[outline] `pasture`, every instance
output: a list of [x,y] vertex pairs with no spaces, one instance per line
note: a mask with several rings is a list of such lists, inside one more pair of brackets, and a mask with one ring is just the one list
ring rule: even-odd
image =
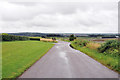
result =
[[3,62],[2,67],[2,78],[15,78],[22,74],[22,73],[34,63],[44,55],[49,49],[53,47],[54,44],[48,42],[34,41],[14,41],[10,42],[2,42],[2,64]]

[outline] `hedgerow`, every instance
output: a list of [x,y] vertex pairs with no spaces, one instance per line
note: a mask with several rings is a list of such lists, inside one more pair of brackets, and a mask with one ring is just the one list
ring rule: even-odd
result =
[[22,41],[29,40],[29,38],[24,36],[18,36],[6,34],[2,34],[1,37],[2,35],[2,41]]

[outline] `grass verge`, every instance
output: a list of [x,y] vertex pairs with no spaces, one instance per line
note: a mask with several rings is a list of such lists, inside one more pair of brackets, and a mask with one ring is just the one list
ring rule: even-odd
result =
[[15,41],[11,42],[3,42],[2,45],[2,78],[15,78],[22,74],[22,73],[34,63],[39,59],[46,53],[47,53],[48,50],[53,47],[54,44],[48,42],[32,41]]
[[78,45],[74,44],[74,42],[72,42],[70,46],[75,49],[79,50],[84,53],[93,58],[107,67],[119,73],[120,73],[120,65],[118,65],[119,61],[119,59],[118,61],[119,57],[117,58],[112,57],[114,56],[109,55],[105,55],[101,53],[100,53],[96,50],[85,47],[82,47]]

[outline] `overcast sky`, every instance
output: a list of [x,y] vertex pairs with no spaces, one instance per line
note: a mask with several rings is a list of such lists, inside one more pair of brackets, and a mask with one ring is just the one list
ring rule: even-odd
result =
[[118,32],[118,0],[29,0],[29,2],[26,0],[27,1],[17,0],[17,2],[16,2],[13,0],[11,0],[11,2],[8,0],[1,0],[0,5],[0,27],[2,27],[0,30],[0,32],[35,32],[54,33],[113,33],[111,32],[116,33]]

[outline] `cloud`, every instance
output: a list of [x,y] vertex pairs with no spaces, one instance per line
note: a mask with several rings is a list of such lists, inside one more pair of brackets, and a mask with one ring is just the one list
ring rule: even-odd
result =
[[80,33],[80,32],[84,33],[88,33],[113,32],[117,32],[118,28],[117,21],[118,14],[117,7],[117,3],[115,2],[36,2],[3,2],[1,3],[0,4],[0,26],[2,26],[2,28],[1,32],[24,32],[22,31],[31,32],[29,31],[36,32],[69,32]]
[[[34,0],[34,2],[118,2],[120,0]],[[33,0],[2,0],[0,1],[5,1],[18,2],[33,2]]]

